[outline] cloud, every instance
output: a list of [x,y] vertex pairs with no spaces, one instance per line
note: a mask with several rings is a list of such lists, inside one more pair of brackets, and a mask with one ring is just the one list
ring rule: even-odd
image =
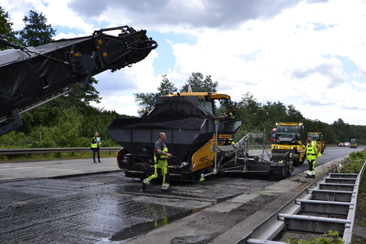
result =
[[[115,23],[125,21],[132,25],[145,26],[156,28],[167,26],[171,27],[184,25],[196,28],[215,28],[220,27],[233,28],[246,21],[260,19],[269,19],[279,14],[285,9],[291,8],[297,5],[302,0],[284,0],[278,1],[256,0],[249,0],[245,1],[239,0],[229,0],[225,1],[217,0],[192,0],[178,1],[172,0],[168,1],[164,0],[160,0],[152,1],[148,0],[130,1],[112,0],[106,1],[101,4],[96,0],[86,0],[82,1],[76,0],[72,0],[68,3],[68,7],[72,9],[77,13],[85,17],[96,17],[102,14],[107,16],[108,21]],[[328,2],[326,1],[315,1],[318,2]]]
[[347,82],[347,76],[342,74],[342,62],[338,61],[327,61],[324,63],[319,64],[312,68],[296,68],[292,73],[292,77],[299,79],[304,79],[302,78],[308,77],[316,73],[320,74],[327,77],[330,81],[329,85],[327,86],[330,88],[344,83]]

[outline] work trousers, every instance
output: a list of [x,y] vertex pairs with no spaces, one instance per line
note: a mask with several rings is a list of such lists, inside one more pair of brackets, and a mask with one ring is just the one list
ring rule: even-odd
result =
[[313,160],[308,160],[308,163],[309,167],[308,172],[307,174],[311,176],[312,175],[316,176],[315,175],[315,167],[316,161],[315,159]]
[[98,161],[100,161],[100,152],[99,147],[97,148],[92,148],[93,154],[93,161],[95,161],[95,156],[97,152],[98,157]]
[[167,164],[162,167],[158,167],[158,163],[154,165],[155,170],[154,174],[143,180],[143,182],[147,185],[149,185],[152,180],[157,178],[160,176],[162,176],[163,177],[162,188],[164,190],[168,189],[170,184],[170,175],[168,167],[168,164],[166,163]]

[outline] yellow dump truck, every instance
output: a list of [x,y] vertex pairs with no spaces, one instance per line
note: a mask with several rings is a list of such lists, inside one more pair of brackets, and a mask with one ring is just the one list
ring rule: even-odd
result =
[[308,136],[312,137],[312,140],[318,142],[316,143],[320,146],[321,150],[321,153],[324,153],[325,147],[325,141],[323,141],[323,137],[322,132],[308,132],[308,135],[306,136],[310,137]]
[[[304,146],[303,138],[304,128],[303,123],[297,122],[276,122],[276,134],[274,142],[271,146],[272,159],[275,160],[284,156],[286,152],[293,152],[293,148],[297,148],[297,151],[301,151],[305,149],[305,144]],[[298,154],[292,153],[293,160],[293,165],[296,167],[303,163],[305,159],[305,153]]]

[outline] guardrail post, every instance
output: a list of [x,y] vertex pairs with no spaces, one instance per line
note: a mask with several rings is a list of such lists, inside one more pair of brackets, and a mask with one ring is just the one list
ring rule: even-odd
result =
[[72,156],[74,156],[74,152],[72,152]]
[[109,156],[111,156],[111,151],[109,151]]

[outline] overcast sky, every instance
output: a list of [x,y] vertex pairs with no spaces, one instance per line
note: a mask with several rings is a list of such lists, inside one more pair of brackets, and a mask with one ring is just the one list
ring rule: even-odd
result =
[[293,104],[305,117],[331,123],[339,118],[350,124],[366,125],[366,1],[362,0],[227,0],[140,0],[136,1],[116,0],[101,1],[97,0],[0,0],[1,6],[10,14],[15,30],[23,29],[24,25],[22,20],[31,8],[46,15],[50,24],[57,30],[55,39],[89,35],[96,29],[122,25],[129,25],[136,29],[147,29],[147,35],[157,41],[159,45],[146,59],[128,68],[112,73],[108,71],[96,76],[99,81],[97,88],[103,98],[102,103],[98,106],[124,114],[137,115],[137,105],[134,100],[133,92],[155,92],[161,80],[161,74],[167,74],[168,78],[180,89],[192,72],[200,72],[219,81],[218,92],[230,94],[233,101],[239,101],[245,93],[250,92],[261,103],[280,101],[287,105]]

